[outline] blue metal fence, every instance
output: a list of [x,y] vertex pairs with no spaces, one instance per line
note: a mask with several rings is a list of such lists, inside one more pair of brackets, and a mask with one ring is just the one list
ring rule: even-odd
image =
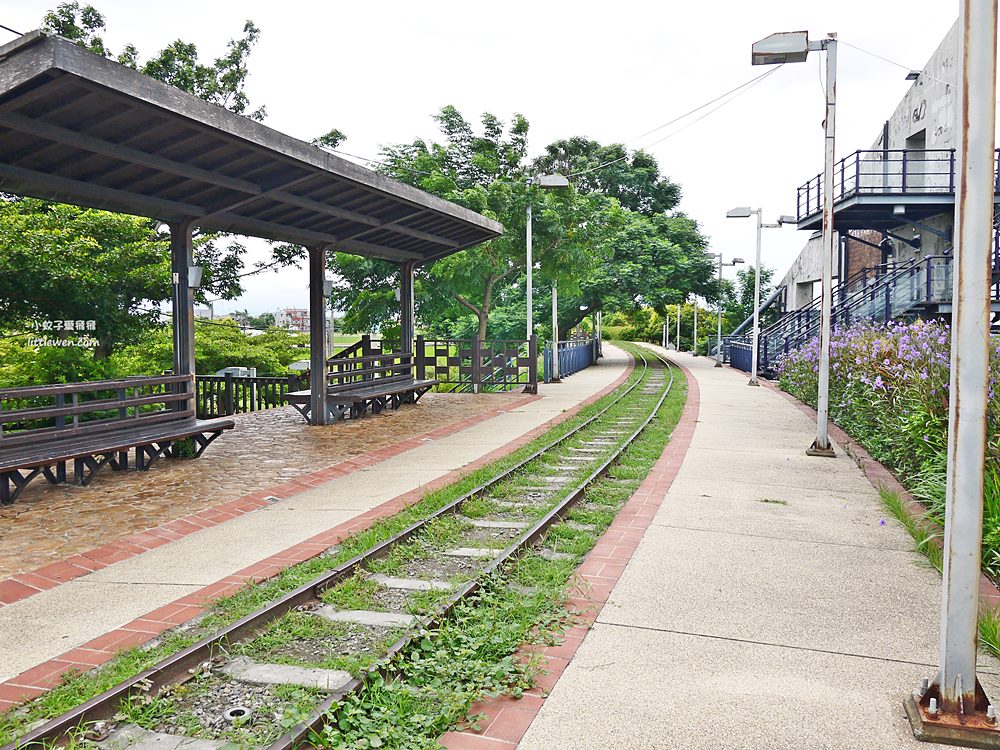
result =
[[749,373],[752,368],[752,344],[748,343],[734,341],[730,341],[728,347],[729,362],[732,367]]
[[[566,377],[594,364],[598,356],[599,343],[595,337],[581,340],[559,341],[558,346],[558,366],[560,378]],[[552,351],[550,342],[545,348],[543,354],[543,379],[546,384],[552,381]]]

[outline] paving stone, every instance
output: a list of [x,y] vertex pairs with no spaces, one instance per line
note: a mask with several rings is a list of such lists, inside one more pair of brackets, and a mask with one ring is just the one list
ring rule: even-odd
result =
[[351,674],[342,670],[311,668],[281,664],[257,663],[246,657],[238,657],[224,666],[222,672],[238,681],[259,685],[297,685],[302,687],[329,690],[335,690],[347,684],[352,678]]
[[417,619],[414,615],[399,613],[359,610],[340,610],[328,605],[323,605],[311,612],[331,621],[344,622],[371,626],[388,627],[406,627],[415,623]]
[[90,485],[82,486],[36,481],[25,489],[17,502],[0,514],[0,578],[31,570],[177,519],[291,480],[366,452],[392,446],[400,441],[493,410],[524,397],[520,394],[449,394],[427,393],[418,407],[384,411],[375,418],[345,421],[326,429],[309,429],[292,406],[236,415],[236,429],[219,437],[198,461],[158,460],[148,471],[102,472]]
[[218,741],[192,738],[184,736],[159,733],[129,724],[114,730],[107,739],[97,744],[103,750],[176,750],[217,750],[231,743],[227,741]]
[[370,578],[383,586],[390,588],[414,591],[449,591],[454,587],[448,582],[407,578],[398,578],[387,576],[380,574],[373,574]]
[[477,528],[494,529],[511,529],[518,530],[528,528],[530,524],[526,521],[500,520],[499,521],[491,520],[475,519],[463,518],[464,521]]
[[494,558],[503,550],[499,549],[462,547],[449,550],[444,552],[445,555],[455,557],[486,558]]

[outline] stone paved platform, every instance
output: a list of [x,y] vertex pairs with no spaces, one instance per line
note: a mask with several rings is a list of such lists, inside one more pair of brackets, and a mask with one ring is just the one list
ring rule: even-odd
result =
[[221,435],[197,461],[159,460],[147,472],[101,473],[86,487],[69,484],[51,485],[39,480],[28,487],[14,504],[0,509],[0,580],[98,547],[165,523],[291,480],[356,456],[390,446],[402,440],[481,415],[489,415],[523,401],[524,395],[517,392],[502,394],[427,394],[415,408],[408,407],[338,424],[333,430],[308,426],[294,409],[286,407],[235,416],[236,428]]
[[[127,550],[127,557],[89,558],[93,570],[72,572],[64,584],[47,578],[47,588],[0,607],[0,627],[6,635],[0,657],[0,711],[56,685],[68,669],[85,669],[108,660],[116,650],[143,643],[166,629],[202,613],[213,599],[232,593],[248,581],[264,579],[295,563],[319,554],[327,547],[416,501],[427,492],[456,480],[462,473],[511,452],[618,385],[628,374],[628,358],[622,351],[606,345],[603,361],[557,384],[539,387],[539,396],[501,412],[439,428],[419,439],[412,437],[350,462],[349,472],[334,467],[269,489],[278,493],[279,502],[250,501],[222,517],[190,516],[190,527],[145,549]],[[344,425],[324,428],[333,433]]]

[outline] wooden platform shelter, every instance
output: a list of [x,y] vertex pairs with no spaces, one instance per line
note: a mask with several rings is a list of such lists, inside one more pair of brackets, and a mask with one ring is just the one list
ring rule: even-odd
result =
[[[399,263],[401,271],[401,323],[403,344],[414,340],[413,275],[415,267],[501,235],[502,225],[469,210],[383,176],[92,53],[63,38],[33,31],[0,48],[0,191],[155,218],[170,225],[173,286],[174,374],[194,376],[193,287],[192,229],[220,231],[290,242],[309,248],[311,339],[310,422],[323,425],[327,420],[323,324],[326,301],[323,292],[326,253],[332,249]],[[184,380],[183,388],[193,388],[193,380]]]

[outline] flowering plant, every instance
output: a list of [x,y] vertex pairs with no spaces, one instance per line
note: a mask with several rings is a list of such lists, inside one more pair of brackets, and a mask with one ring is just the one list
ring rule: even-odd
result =
[[[863,319],[847,327],[836,327],[831,331],[829,405],[830,418],[868,450],[875,459],[895,470],[909,490],[928,507],[928,517],[943,524],[949,403],[950,355],[950,325],[940,321],[924,321],[879,323]],[[984,569],[1000,581],[1000,402],[994,390],[1000,374],[1000,341],[991,337],[986,498],[984,522]],[[819,361],[819,339],[815,338],[783,358],[778,365],[780,387],[807,403],[816,407]]]

